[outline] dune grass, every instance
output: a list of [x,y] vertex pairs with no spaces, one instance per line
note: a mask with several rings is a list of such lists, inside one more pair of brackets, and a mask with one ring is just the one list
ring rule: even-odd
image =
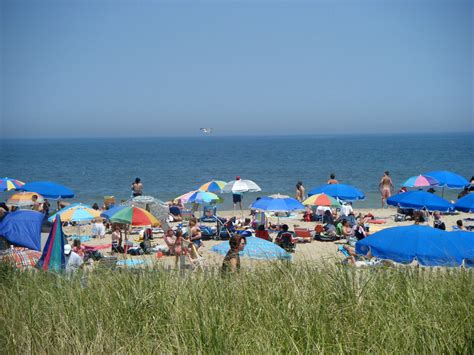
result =
[[260,353],[370,352],[375,353],[473,353],[474,295],[473,273],[466,270],[444,270],[440,272],[411,269],[389,269],[355,270],[347,267],[276,264],[270,267],[228,276],[212,273],[181,274],[161,270],[121,271],[99,270],[85,275],[79,274],[70,279],[41,272],[33,273],[15,272],[4,266],[0,268],[1,318],[0,346],[4,353],[48,352],[61,353],[83,352],[245,353],[253,354]]

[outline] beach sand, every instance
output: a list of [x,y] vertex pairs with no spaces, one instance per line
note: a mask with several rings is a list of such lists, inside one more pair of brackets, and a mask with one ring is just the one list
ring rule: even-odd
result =
[[[342,254],[337,252],[338,246],[344,244],[345,240],[333,242],[322,242],[313,240],[311,243],[298,243],[293,258],[294,263],[333,263],[343,260]],[[377,219],[381,219],[387,222],[383,224],[371,225],[371,233],[383,228],[396,226],[411,225],[414,221],[394,222],[394,216],[396,213],[396,209],[390,207],[385,209],[354,209],[356,216],[360,213],[364,215],[370,212]],[[201,254],[205,259],[208,266],[219,266],[222,264],[223,256],[211,251],[212,246],[227,241],[205,240],[203,247],[199,248]],[[174,267],[174,256],[165,256],[158,258],[154,255],[133,256],[117,254],[119,259],[148,259],[166,268],[170,267]],[[281,224],[287,224],[292,231],[296,226],[314,229],[316,222],[303,222],[301,213],[294,218],[279,218]],[[467,218],[473,216],[466,213],[457,213],[450,215],[443,215],[442,218],[449,232],[455,224],[457,220]],[[111,238],[109,231],[104,239],[93,239],[83,244],[93,246],[104,244],[111,244]],[[251,268],[266,262],[253,260],[245,258],[241,258],[242,266]],[[152,245],[165,245],[163,238],[163,233],[155,233]],[[224,217],[231,217],[235,215],[239,218],[241,217],[240,211],[236,213],[232,211],[219,211],[219,216]],[[64,227],[65,234],[77,234],[77,227]],[[83,234],[89,233],[91,226],[82,227]],[[105,249],[100,251],[105,255],[110,255],[110,249]],[[249,210],[244,210],[243,214],[244,218],[249,216]],[[128,240],[134,240],[139,235],[131,235]],[[272,223],[277,223],[277,217],[271,217]],[[43,234],[43,246],[48,234]],[[432,225],[432,217],[429,222],[424,225]],[[179,223],[171,223],[173,227]],[[276,234],[270,235],[274,238]]]

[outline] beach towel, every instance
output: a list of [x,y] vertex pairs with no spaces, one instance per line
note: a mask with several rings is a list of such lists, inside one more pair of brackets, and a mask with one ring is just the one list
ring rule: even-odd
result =
[[368,223],[373,224],[385,224],[386,222],[386,220],[378,219],[371,219],[373,220],[368,220]]
[[71,240],[80,240],[81,243],[89,241],[92,239],[90,236],[82,236],[76,235],[72,235],[70,236]]
[[86,251],[94,251],[106,249],[110,249],[112,246],[112,244],[107,244],[92,246],[84,244],[82,245],[85,247]]

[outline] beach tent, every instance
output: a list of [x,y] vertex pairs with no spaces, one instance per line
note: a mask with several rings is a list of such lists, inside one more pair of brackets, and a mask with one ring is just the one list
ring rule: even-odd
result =
[[[240,256],[254,259],[271,260],[291,260],[292,256],[282,248],[277,245],[273,243],[257,237],[252,236],[246,238],[247,243],[243,251],[239,252]],[[222,255],[226,255],[230,248],[229,242],[226,241],[212,247],[211,251],[218,253]]]
[[59,184],[53,182],[45,181],[40,181],[34,182],[27,183],[20,188],[24,191],[36,192],[42,195],[46,198],[53,199],[59,199],[70,198],[74,197],[74,192],[69,188]]
[[312,195],[324,193],[340,200],[345,201],[350,201],[361,200],[365,199],[364,193],[355,187],[350,185],[342,184],[325,184],[327,185],[322,185],[309,191],[308,196],[312,196]]
[[356,243],[356,253],[365,255],[370,251],[373,256],[379,258],[392,260],[399,263],[408,264],[416,260],[422,265],[427,266],[459,266],[463,264],[466,266],[472,266],[474,261],[474,233],[461,231],[462,232],[448,232],[427,226],[412,225],[407,226],[388,228],[373,234]]
[[40,259],[36,265],[36,267],[46,271],[59,271],[65,268],[65,263],[64,246],[66,242],[62,229],[61,219],[59,215],[55,220],[50,232],[44,248]]
[[455,209],[459,211],[466,212],[474,212],[474,193],[469,193],[469,194],[465,196],[458,200],[455,204]]
[[452,211],[454,208],[453,204],[440,197],[436,195],[422,190],[412,191],[397,194],[387,199],[387,204],[394,206],[399,206],[403,208],[408,208],[420,210],[425,209],[429,211],[440,211],[445,212]]
[[19,210],[7,214],[0,224],[0,236],[2,236],[13,245],[20,246],[39,251],[41,250],[41,229],[44,216],[42,213],[29,210]]

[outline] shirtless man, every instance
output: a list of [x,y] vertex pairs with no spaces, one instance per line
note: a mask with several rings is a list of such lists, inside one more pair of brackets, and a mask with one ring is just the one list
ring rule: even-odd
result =
[[383,176],[380,181],[379,185],[379,189],[381,194],[382,204],[382,208],[384,208],[386,200],[390,197],[394,189],[394,187],[388,171],[385,171]]
[[327,184],[339,184],[338,180],[335,179],[335,174],[332,174],[331,173],[330,178],[327,182]]
[[137,177],[131,186],[132,192],[133,197],[140,196],[142,195],[143,188],[143,184],[141,182],[140,178]]

